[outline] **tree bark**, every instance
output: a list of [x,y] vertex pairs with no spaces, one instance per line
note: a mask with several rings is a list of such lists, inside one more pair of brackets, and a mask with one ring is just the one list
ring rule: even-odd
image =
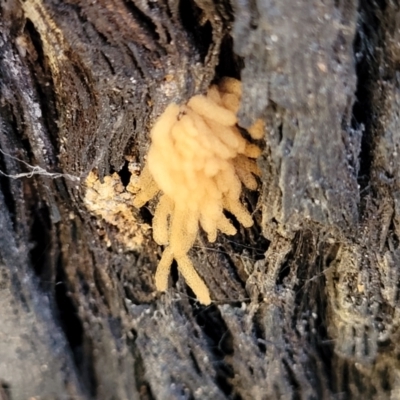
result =
[[[99,0],[95,2],[76,0],[1,0],[0,12],[0,399],[322,399],[400,399],[399,339],[400,197],[399,49],[400,15],[398,1],[314,0],[184,0]],[[244,91],[238,120],[246,128],[260,117],[267,123],[262,155],[258,161],[262,174],[258,192],[246,192],[242,200],[251,211],[256,224],[232,237],[220,235],[213,245],[201,233],[190,255],[210,290],[213,305],[201,307],[175,269],[167,293],[156,293],[153,278],[162,249],[152,239],[150,226],[155,204],[131,213],[141,230],[141,240],[129,248],[119,225],[109,223],[90,211],[85,203],[86,177],[94,169],[102,182],[113,173],[121,186],[121,199],[127,199],[126,188],[134,166],[143,166],[152,124],[170,102],[185,102],[225,75],[241,79]]]

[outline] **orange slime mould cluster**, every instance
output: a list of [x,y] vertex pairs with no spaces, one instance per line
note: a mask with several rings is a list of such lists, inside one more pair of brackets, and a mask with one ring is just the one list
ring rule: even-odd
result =
[[[197,237],[199,226],[206,232],[210,242],[215,242],[218,231],[228,235],[235,235],[236,229],[222,211],[227,210],[245,227],[250,227],[254,223],[251,216],[240,200],[243,185],[252,191],[257,188],[256,176],[261,174],[255,160],[262,152],[258,146],[247,141],[242,135],[239,128],[236,114],[239,108],[241,93],[241,82],[232,78],[223,78],[219,84],[211,86],[206,95],[197,95],[191,98],[186,105],[170,104],[156,122],[151,131],[151,143],[146,162],[138,182],[138,191],[134,201],[134,206],[139,208],[156,196],[160,195],[153,219],[153,238],[160,245],[166,246],[156,271],[155,282],[157,290],[166,292],[172,261],[176,260],[178,269],[201,303],[207,305],[211,300],[208,288],[196,271],[188,255]],[[247,131],[253,139],[261,139],[265,133],[262,121],[258,121]]]

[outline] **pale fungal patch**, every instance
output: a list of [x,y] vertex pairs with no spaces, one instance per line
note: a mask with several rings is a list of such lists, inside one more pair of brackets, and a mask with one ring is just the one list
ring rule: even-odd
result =
[[[146,163],[138,183],[138,193],[133,202],[134,206],[139,208],[160,193],[159,201],[155,211],[153,222],[153,238],[158,244],[166,246],[156,272],[155,281],[157,290],[166,292],[168,285],[168,278],[173,260],[177,261],[178,268],[200,302],[207,305],[211,300],[208,288],[197,273],[187,254],[195,242],[200,225],[207,234],[210,242],[215,242],[218,231],[230,235],[236,234],[236,229],[223,213],[224,209],[232,213],[244,227],[250,227],[253,223],[252,217],[240,201],[242,184],[253,191],[258,187],[255,176],[259,176],[260,172],[255,160],[262,153],[259,147],[250,143],[243,137],[237,124],[236,113],[240,105],[241,82],[232,78],[224,78],[218,86],[212,85],[206,95],[196,95],[185,105],[170,104],[156,122],[151,132],[151,144]],[[251,137],[259,140],[264,134],[264,126],[260,120],[247,130]]]
[[[86,190],[84,202],[89,211],[101,218],[118,229],[116,239],[128,250],[136,250],[140,249],[143,243],[144,239],[148,234],[150,226],[146,224],[139,224],[134,217],[134,210],[132,206],[133,200],[133,194],[125,190],[121,182],[119,175],[115,173],[104,178],[104,182],[101,183],[96,173],[91,171],[85,181]],[[131,179],[131,188],[134,184],[134,179]],[[107,245],[111,244],[106,236]]]

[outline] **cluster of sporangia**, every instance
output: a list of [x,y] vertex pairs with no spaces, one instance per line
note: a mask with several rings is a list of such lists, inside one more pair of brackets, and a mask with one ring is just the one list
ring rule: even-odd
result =
[[[151,144],[147,158],[147,162],[142,172],[138,183],[139,191],[134,201],[134,206],[139,208],[155,196],[160,193],[159,201],[155,211],[153,222],[153,237],[158,244],[166,246],[156,272],[155,281],[157,290],[166,292],[168,285],[168,278],[173,260],[177,262],[178,269],[201,303],[208,305],[211,301],[209,290],[196,271],[187,253],[194,244],[200,225],[207,234],[210,242],[216,241],[217,230],[229,235],[235,235],[236,229],[223,213],[224,209],[232,213],[244,227],[250,227],[253,223],[252,217],[240,201],[242,183],[248,188],[253,190],[257,188],[257,182],[254,176],[261,175],[255,160],[261,152],[259,147],[250,143],[242,136],[238,127],[236,114],[239,108],[241,93],[241,82],[232,78],[225,78],[217,85],[211,86],[206,95],[196,95],[185,105],[170,104],[156,122],[151,132]],[[247,131],[253,139],[261,139],[263,135],[263,123],[258,121]]]

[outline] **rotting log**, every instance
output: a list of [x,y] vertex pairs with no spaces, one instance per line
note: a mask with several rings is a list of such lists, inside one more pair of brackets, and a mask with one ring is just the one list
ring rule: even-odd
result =
[[[0,378],[0,399],[183,399],[319,399],[400,398],[399,329],[400,142],[399,7],[396,1],[250,1],[102,0],[95,2],[72,0],[3,0],[0,4]],[[244,90],[239,117],[244,127],[261,117],[266,123],[265,147],[258,163],[263,172],[258,193],[248,192],[243,200],[252,211],[255,225],[231,238],[220,235],[215,244],[208,244],[205,236],[200,236],[191,255],[215,302],[211,307],[201,307],[176,272],[169,291],[163,295],[155,293],[153,276],[162,250],[153,242],[149,228],[137,249],[124,248],[118,229],[91,214],[84,204],[85,178],[95,168],[101,180],[115,172],[126,187],[130,175],[129,162],[143,165],[152,124],[171,101],[183,102],[223,76],[241,77]],[[151,225],[153,204],[134,215],[141,225]]]

